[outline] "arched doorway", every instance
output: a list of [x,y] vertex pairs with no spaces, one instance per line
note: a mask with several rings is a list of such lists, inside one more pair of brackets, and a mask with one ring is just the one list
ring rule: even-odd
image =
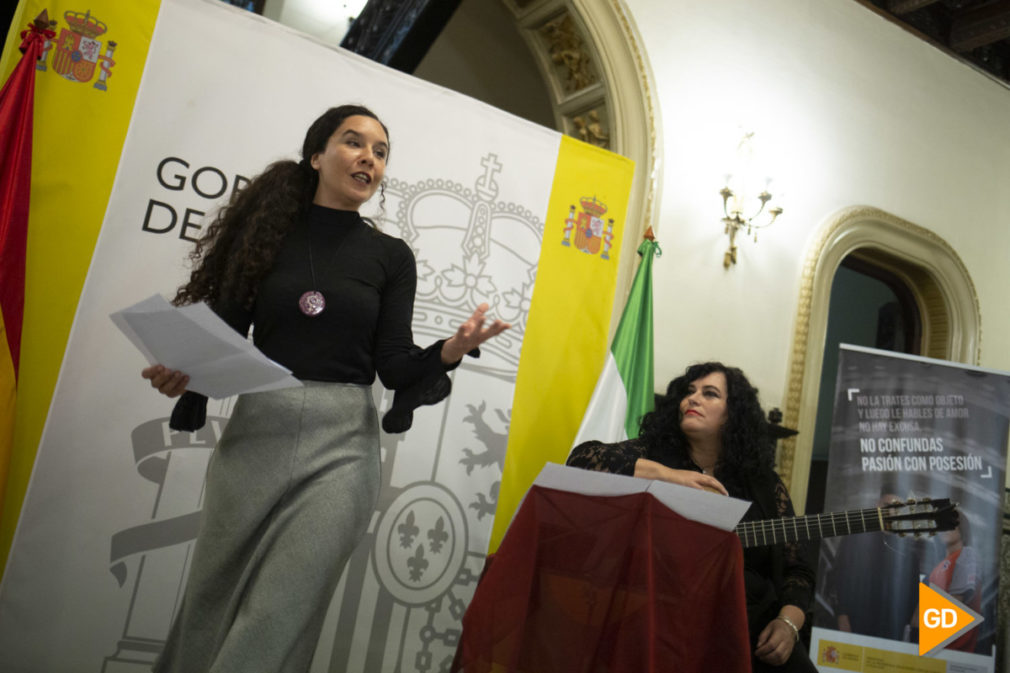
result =
[[840,344],[863,346],[915,355],[920,354],[922,345],[922,315],[913,290],[899,274],[873,261],[875,251],[869,248],[866,254],[857,249],[842,260],[832,281],[816,419],[805,510],[807,514],[823,512],[825,487]]
[[876,208],[859,206],[846,209],[832,216],[809,251],[801,283],[787,388],[785,425],[800,430],[796,437],[782,441],[777,467],[792,492],[794,503],[806,503],[813,451],[821,378],[824,371],[824,352],[827,335],[832,283],[843,261],[850,256],[892,275],[908,288],[920,316],[919,352],[923,355],[974,364],[978,363],[981,333],[981,318],[977,296],[968,271],[952,247],[934,233]]

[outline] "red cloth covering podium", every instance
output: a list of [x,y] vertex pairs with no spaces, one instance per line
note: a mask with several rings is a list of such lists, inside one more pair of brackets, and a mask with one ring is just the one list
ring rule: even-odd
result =
[[686,519],[646,492],[614,496],[587,495],[533,485],[525,498],[498,550],[490,559],[464,619],[461,639],[451,671],[455,673],[729,673],[750,671],[751,659],[748,636],[741,543],[734,533]]

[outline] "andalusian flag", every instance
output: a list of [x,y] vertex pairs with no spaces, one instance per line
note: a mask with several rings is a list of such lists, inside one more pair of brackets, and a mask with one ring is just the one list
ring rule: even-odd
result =
[[655,255],[662,254],[656,241],[647,239],[639,246],[638,253],[642,259],[603,370],[573,445],[592,440],[614,442],[637,437],[642,416],[654,409],[654,362],[652,284],[652,262]]
[[546,462],[564,463],[607,354],[606,345],[611,315],[623,221],[634,170],[633,162],[616,157],[610,152],[564,137],[561,142],[548,211],[547,222],[566,221],[563,240],[544,238],[516,382],[511,424],[490,549],[496,550],[517,506]]

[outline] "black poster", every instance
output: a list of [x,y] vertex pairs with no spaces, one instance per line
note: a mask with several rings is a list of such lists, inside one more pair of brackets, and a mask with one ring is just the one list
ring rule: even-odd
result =
[[[953,363],[845,345],[841,347],[835,396],[825,502],[825,512],[872,508],[895,500],[948,498],[957,503],[960,523],[954,530],[929,534],[875,532],[829,538],[821,543],[815,604],[813,656],[820,639],[906,653],[917,652],[919,581],[943,590],[985,617],[983,624],[947,645],[947,650],[986,656],[967,658],[978,663],[962,670],[991,670],[997,633],[998,561],[1010,409],[1010,374]],[[928,520],[913,526],[929,527]]]

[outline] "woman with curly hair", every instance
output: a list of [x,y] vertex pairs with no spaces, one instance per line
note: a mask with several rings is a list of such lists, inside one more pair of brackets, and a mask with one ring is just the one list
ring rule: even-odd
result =
[[[691,365],[682,376],[674,378],[656,409],[642,419],[640,437],[615,444],[589,441],[574,448],[566,463],[575,467],[665,481],[754,501],[744,520],[756,520],[795,515],[787,489],[773,469],[773,443],[755,390],[741,370],[715,362]],[[744,550],[744,578],[754,671],[799,672],[816,671],[799,641],[813,593],[814,575],[804,547],[799,542],[769,547],[752,547]]]
[[[413,344],[411,325],[416,282],[416,262],[406,242],[380,232],[356,212],[381,186],[390,149],[387,129],[367,107],[347,105],[329,109],[309,127],[299,161],[275,162],[236,195],[217,216],[191,255],[194,266],[189,282],[177,290],[176,305],[204,301],[243,336],[254,326],[254,342],[264,354],[290,369],[303,387],[240,395],[208,467],[202,518],[184,596],[156,670],[160,673],[305,672],[310,665],[327,608],[346,561],[365,532],[377,501],[380,480],[379,425],[370,388],[376,376],[397,395],[381,424],[388,433],[408,430],[414,407],[443,400],[451,387],[446,372],[482,343],[509,326],[497,320],[485,327],[485,303],[449,338],[422,349]],[[170,423],[174,429],[194,431],[205,423],[206,397],[186,391],[187,375],[156,364],[141,373],[161,394],[179,398]]]

